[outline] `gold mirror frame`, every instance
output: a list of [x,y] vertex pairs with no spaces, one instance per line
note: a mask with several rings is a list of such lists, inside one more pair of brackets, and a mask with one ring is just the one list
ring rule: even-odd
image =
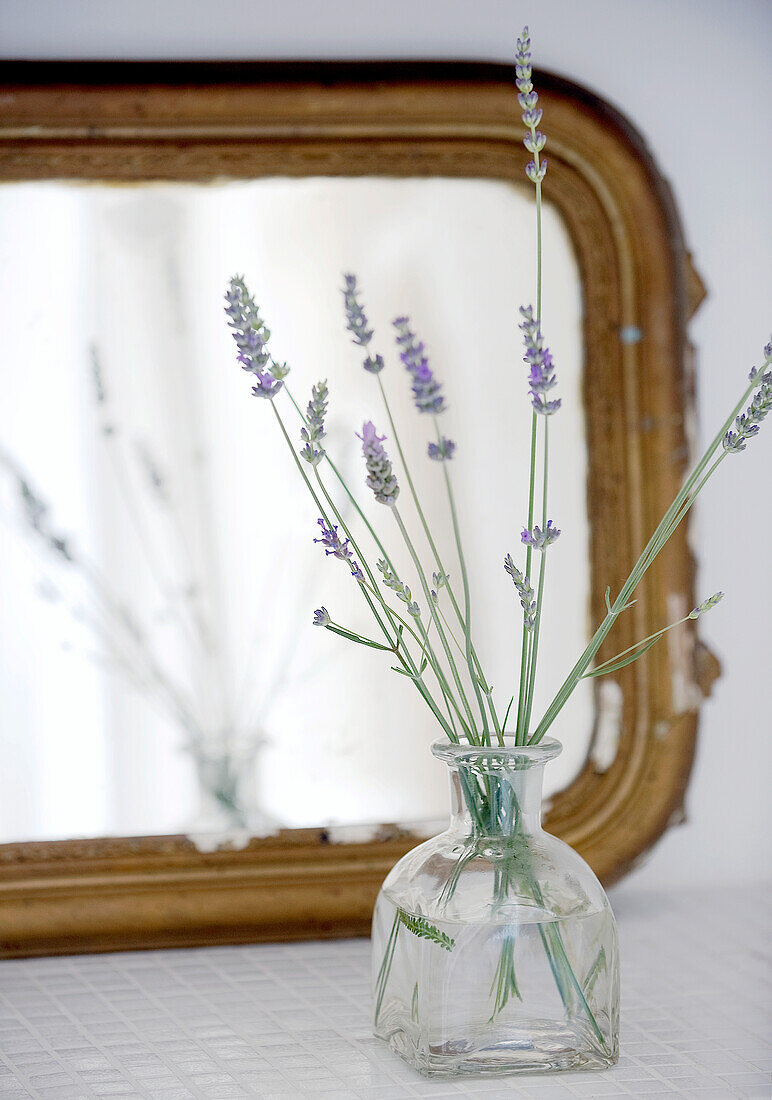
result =
[[[6,66],[0,127],[0,182],[51,178],[119,180],[249,178],[264,176],[359,175],[478,177],[521,182],[527,157],[511,67],[471,63],[19,63]],[[585,307],[584,390],[589,450],[592,618],[603,618],[605,586],[618,591],[638,553],[678,489],[687,459],[693,400],[693,359],[685,324],[705,294],[686,254],[672,198],[638,134],[626,120],[590,93],[553,76],[537,74],[549,141],[548,199],[557,206],[570,232],[581,272]],[[414,837],[386,824],[379,839],[364,843],[331,843],[323,830],[291,830],[236,850],[201,853],[183,835],[0,844],[0,955],[12,956],[366,934],[377,889],[393,863],[416,842]],[[673,821],[679,821],[693,758],[699,704],[719,672],[690,622],[667,644],[617,674],[624,700],[618,730],[597,691],[594,747],[577,779],[553,799],[546,826],[582,853],[606,885],[628,872]],[[637,604],[618,621],[606,658],[692,608],[694,567],[684,524],[640,586]]]

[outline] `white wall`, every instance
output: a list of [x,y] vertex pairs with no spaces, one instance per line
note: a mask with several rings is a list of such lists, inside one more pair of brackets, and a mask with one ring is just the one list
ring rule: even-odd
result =
[[[0,5],[0,51],[13,57],[170,57],[277,58],[438,57],[509,61],[521,22],[529,21],[538,63],[592,88],[622,110],[644,134],[660,166],[673,185],[689,243],[711,295],[691,326],[700,351],[699,406],[702,439],[722,420],[769,336],[772,323],[772,284],[769,273],[772,230],[770,125],[772,121],[772,5],[762,0],[531,0],[530,4],[501,0],[391,0],[375,3],[364,0],[271,0],[4,0]],[[668,885],[726,877],[736,881],[769,872],[772,741],[768,696],[772,602],[770,473],[772,425],[743,455],[726,463],[701,508],[696,535],[700,561],[699,593],[725,588],[728,599],[704,622],[703,635],[724,662],[724,676],[704,710],[698,760],[688,798],[689,825],[669,833],[630,885]]]

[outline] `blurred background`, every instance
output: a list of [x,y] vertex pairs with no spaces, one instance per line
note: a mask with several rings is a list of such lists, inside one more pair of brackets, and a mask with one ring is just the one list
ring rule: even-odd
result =
[[[488,0],[353,5],[333,0],[313,8],[301,0],[287,0],[281,5],[250,2],[212,4],[203,0],[80,0],[6,0],[0,6],[0,38],[5,57],[68,58],[313,58],[436,57],[511,62],[516,33],[528,21],[539,65],[585,85],[619,109],[642,132],[659,167],[672,186],[687,241],[709,294],[690,328],[699,356],[697,401],[701,442],[712,436],[770,334],[772,211],[768,196],[772,165],[770,143],[772,7],[754,0],[597,0],[579,5],[569,0],[542,0],[530,5]],[[728,598],[701,625],[703,637],[724,663],[724,674],[702,713],[697,763],[687,799],[688,824],[667,834],[629,886],[744,880],[769,871],[770,800],[768,794],[772,757],[766,690],[769,673],[772,584],[768,563],[772,518],[768,492],[772,445],[768,431],[743,456],[741,469],[724,467],[698,508],[693,534],[699,563],[698,592],[725,589]],[[5,388],[26,372],[16,353],[2,365]],[[90,336],[81,345],[80,375],[87,385]],[[48,358],[59,355],[56,334],[49,334],[44,349]],[[3,662],[15,659],[13,640],[5,640]],[[101,341],[95,341],[96,355],[107,361]],[[4,614],[21,614],[13,604]]]

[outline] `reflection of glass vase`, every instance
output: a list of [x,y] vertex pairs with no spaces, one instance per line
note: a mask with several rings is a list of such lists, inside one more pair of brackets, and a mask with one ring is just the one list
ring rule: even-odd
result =
[[566,1069],[600,1069],[614,1064],[618,1057],[618,952],[615,922],[604,891],[590,868],[573,850],[541,829],[541,789],[544,764],[561,751],[558,743],[548,739],[533,747],[516,747],[509,736],[504,747],[481,748],[437,742],[432,751],[451,768],[452,813],[449,829],[405,855],[386,878],[377,901],[373,925],[373,974],[376,1035],[388,1041],[393,1050],[426,1076],[528,1073]]
[[257,766],[259,750],[265,742],[256,737],[240,747],[223,742],[219,747],[216,743],[188,749],[195,763],[199,790],[199,809],[195,819],[186,830],[196,838],[211,835],[223,839],[240,839],[243,843],[251,836],[259,837],[275,833],[279,827],[277,821],[259,807],[257,795]]

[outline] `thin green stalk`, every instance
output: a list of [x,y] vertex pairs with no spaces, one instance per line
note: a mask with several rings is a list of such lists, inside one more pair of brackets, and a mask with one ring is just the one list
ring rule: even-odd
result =
[[703,477],[705,471],[719,446],[753,391],[758,387],[761,376],[772,360],[768,357],[702,456],[689,475],[638,559],[610,610],[598,628],[582,654],[552,700],[529,743],[536,744],[541,740],[566,702],[602,644],[618,616],[627,604],[630,597],[652,563],[656,555],[689,511],[723,456],[719,456],[708,475]]
[[325,628],[333,633],[362,645],[383,651],[394,653],[396,656],[396,650],[395,646],[387,646],[349,630],[333,622],[328,622]]
[[[271,405],[283,435],[297,467],[318,509],[329,525],[330,521],[296,453],[281,417],[272,400]],[[453,730],[445,720],[414,665],[412,665],[412,672],[407,672],[411,679],[451,740],[455,739]],[[359,586],[387,640],[392,645],[392,640],[389,633],[369,595],[362,585]],[[408,661],[413,663],[408,652],[407,661],[397,647],[396,655],[407,671],[410,667]]]
[[[527,629],[524,622],[522,633],[521,660],[518,699],[518,704],[516,728],[516,745],[525,744],[524,718],[526,703],[526,693],[528,662],[532,639],[532,632]],[[532,415],[528,514],[528,529],[532,530],[534,511],[536,458],[537,454],[537,415],[534,409]],[[532,547],[528,544],[526,551],[525,577],[530,585],[532,561]]]
[[[471,600],[468,576],[452,486],[446,460],[442,464],[454,534],[461,571],[464,596],[464,620],[465,654],[470,677],[482,718],[484,744],[490,744],[490,734],[486,711],[475,672],[472,654],[471,625]],[[438,445],[441,444],[442,437],[435,415],[434,422]],[[503,739],[499,733],[499,743],[503,745]]]
[[[410,632],[422,647],[428,658],[447,706],[451,703],[455,705],[455,701],[440,664],[429,643],[428,636],[420,623],[424,641],[422,642],[408,623],[397,614],[385,601],[375,578],[356,540],[323,483],[317,467],[314,467],[317,483],[335,517],[338,521],[362,564],[370,580],[370,590],[384,609],[392,628],[397,635],[398,641],[392,648],[405,669],[406,674],[416,682],[422,677],[408,649],[404,648],[404,660],[399,648],[400,637],[393,620],[398,619]],[[376,617],[381,621],[366,591],[364,593]],[[459,711],[459,717],[465,730],[467,725]],[[455,724],[451,716],[451,724],[455,733]],[[341,484],[346,487],[345,483],[341,478]],[[305,477],[305,470],[300,469]],[[296,462],[300,462],[295,455]]]
[[[465,693],[462,682],[451,651],[443,630],[419,559],[398,509],[395,504],[391,508],[415,567],[439,637],[441,642],[462,704],[467,714],[471,731],[475,730],[474,717]],[[475,735],[474,743],[478,743]]]
[[[530,677],[528,673],[529,665],[533,660],[534,641],[524,622],[522,634],[521,660],[516,733],[516,744],[525,744],[527,739],[526,712],[529,712],[527,687]],[[536,281],[536,322],[541,325],[542,308],[542,185],[540,180],[535,183],[537,244],[536,245],[537,270]],[[537,414],[534,409],[532,418],[529,492],[528,529],[532,531],[533,523],[537,445]],[[526,563],[525,576],[530,584],[532,561],[532,547],[528,546],[526,553]],[[534,165],[537,175],[540,167],[539,150],[534,150]],[[536,125],[529,125],[532,138],[536,136]]]
[[[649,648],[666,633],[697,616],[688,615],[673,623],[672,623],[649,636],[639,641],[591,670],[584,673],[583,678],[599,676],[624,666],[617,664],[626,656],[644,647]],[[643,656],[642,652],[637,656]],[[623,664],[633,663],[630,661]]]
[[[543,606],[546,566],[547,546],[544,546],[541,553],[535,622],[529,658],[529,672],[523,726],[523,737],[527,740],[532,712],[541,624],[543,616]],[[549,418],[544,416],[544,446],[542,496],[542,530],[547,531],[547,519],[549,436]]]
[[[379,373],[376,377],[394,441],[411,495],[427,540],[439,572],[448,577],[446,572],[421,505],[406,459],[384,387]],[[446,586],[451,603],[461,626],[465,629],[464,619],[450,581],[448,579]],[[484,677],[481,664],[472,644],[472,654],[476,670],[480,679],[484,684]],[[487,692],[489,689],[484,685],[483,690]]]
[[537,658],[542,615],[543,598],[546,569],[546,548],[541,554],[537,599],[537,612],[529,661],[529,680],[527,688],[527,698],[524,719],[524,736],[527,740],[532,711],[537,662]]
[[368,563],[357,542],[332,498],[326,488],[319,473],[318,467],[313,467],[317,483],[330,509],[342,528],[353,549],[360,561],[371,583],[371,590],[383,608],[390,622],[391,627],[397,632],[393,621],[395,614],[382,596],[376,579]]

